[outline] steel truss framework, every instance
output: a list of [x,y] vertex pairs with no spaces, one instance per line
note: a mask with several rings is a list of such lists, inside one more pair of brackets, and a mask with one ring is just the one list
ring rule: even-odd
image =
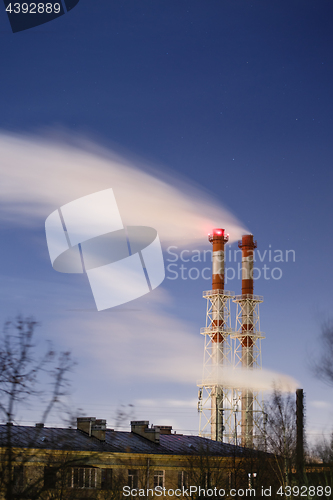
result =
[[[233,417],[232,421],[233,429],[233,433],[228,442],[234,444],[244,446],[251,448],[256,448],[265,449],[265,432],[266,416],[263,396],[262,392],[249,390],[237,389],[232,389],[233,409]],[[242,410],[243,401],[250,402],[247,406],[248,410]]]
[[[203,379],[198,385],[199,389],[199,397],[198,408],[200,415],[200,422],[199,435],[204,437],[239,445],[258,448],[263,446],[265,421],[264,400],[261,392],[231,387],[217,383],[221,377],[220,368],[239,368],[254,369],[261,369],[261,341],[264,337],[260,330],[259,304],[263,302],[263,297],[250,295],[233,296],[232,292],[221,290],[211,290],[203,293],[203,297],[207,299],[206,327],[199,332],[205,336]],[[237,304],[235,330],[231,329],[230,298]],[[216,342],[216,335],[220,336],[221,342]]]
[[211,290],[203,293],[203,297],[207,299],[206,327],[202,328],[200,332],[205,338],[203,377],[202,381],[198,384],[199,390],[199,396],[198,409],[200,413],[199,435],[219,441],[229,440],[232,433],[232,417],[233,413],[232,398],[232,390],[227,387],[223,387],[219,382],[221,375],[220,369],[228,367],[231,368],[233,360],[231,338],[230,336],[233,331],[231,327],[230,304],[230,299],[233,298],[233,293],[225,290]]
[[[233,364],[234,368],[241,368],[245,370],[262,369],[261,350],[261,341],[264,337],[260,329],[259,304],[263,302],[263,297],[250,294],[245,294],[234,297],[233,302],[237,304],[236,317],[236,323],[235,332],[231,336],[234,342],[233,349]],[[262,393],[248,389],[233,389],[234,413],[234,441],[243,446],[252,447],[259,447],[262,443],[264,432],[264,403]]]
[[[234,331],[231,337],[234,341],[233,357],[234,355],[233,364],[234,368],[238,368],[244,365],[244,359],[246,356],[247,362],[247,366],[253,368],[262,368],[261,349],[261,339],[265,338],[260,330],[259,304],[263,302],[263,297],[254,295],[247,294],[233,297],[233,302],[237,304],[235,333]],[[249,342],[243,342],[247,338],[252,340]],[[247,325],[247,329],[244,329],[244,325]]]

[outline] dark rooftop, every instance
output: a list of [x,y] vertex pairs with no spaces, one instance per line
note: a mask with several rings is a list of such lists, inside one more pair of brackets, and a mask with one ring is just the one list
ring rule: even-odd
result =
[[[208,439],[190,435],[172,434],[160,435],[160,443],[155,443],[146,438],[131,432],[115,431],[111,429],[106,429],[104,442],[77,429],[21,426],[12,425],[10,429],[11,435],[11,446],[22,448],[82,451],[101,452],[124,453],[128,452],[145,454],[184,455],[199,455],[203,453],[208,453],[213,456],[240,456],[244,454],[244,448],[224,443],[216,442]],[[0,425],[0,446],[6,446],[7,425]]]

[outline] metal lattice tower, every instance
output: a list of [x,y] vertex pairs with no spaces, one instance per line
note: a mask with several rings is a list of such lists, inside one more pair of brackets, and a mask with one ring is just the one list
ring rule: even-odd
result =
[[[237,304],[235,333],[230,336],[234,339],[233,354],[233,365],[235,369],[252,370],[262,368],[261,355],[261,341],[264,337],[260,329],[259,304],[263,302],[264,297],[253,295],[253,251],[256,246],[252,235],[244,235],[239,245],[242,250],[242,295],[237,296],[232,300]],[[261,393],[248,388],[233,389],[234,412],[234,443],[240,436],[240,444],[250,448],[259,446],[263,440],[264,412],[263,398]]]
[[[229,442],[233,438],[232,403],[232,392],[230,388],[224,387],[218,383],[222,377],[221,368],[232,367],[232,344],[230,334],[232,333],[230,311],[230,300],[233,296],[232,292],[221,290],[211,290],[203,293],[203,297],[207,299],[206,327],[201,329],[200,333],[205,336],[203,379],[199,387],[199,400],[198,407],[200,414],[200,430],[199,435],[203,437],[207,437],[217,441],[225,441]],[[216,341],[217,336],[219,341]]]
[[[242,250],[242,295],[234,297],[232,292],[224,291],[224,245],[228,240],[228,236],[224,237],[224,229],[214,229],[213,234],[209,236],[209,241],[213,243],[213,283],[212,290],[204,292],[203,296],[207,301],[206,326],[200,330],[205,337],[203,377],[199,386],[199,396],[198,409],[200,413],[199,435],[220,441],[256,448],[263,444],[265,419],[263,398],[261,393],[250,388],[235,387],[235,383],[225,382],[225,370],[234,375],[240,375],[246,379],[246,371],[257,369],[261,369],[261,341],[264,337],[260,330],[259,304],[263,302],[263,297],[253,295],[253,252],[256,246],[252,235],[244,235],[239,245]],[[236,328],[232,331],[230,317],[230,298],[236,305]]]
[[228,240],[228,236],[224,235],[224,229],[214,229],[213,234],[209,236],[209,240],[213,245],[213,266],[212,289],[203,293],[203,296],[207,301],[206,327],[200,330],[205,337],[203,378],[199,386],[199,396],[198,409],[200,413],[199,436],[207,437],[217,441],[229,441],[232,430],[232,391],[221,384],[221,369],[232,366],[231,324],[230,309],[230,300],[233,294],[224,290],[224,245]]

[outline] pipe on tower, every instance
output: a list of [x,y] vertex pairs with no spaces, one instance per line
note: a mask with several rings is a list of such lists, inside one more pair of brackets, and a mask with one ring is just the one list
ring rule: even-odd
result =
[[[225,229],[218,228],[213,230],[213,234],[209,234],[208,240],[212,243],[213,248],[212,257],[212,289],[218,296],[218,291],[224,291],[224,248],[225,244],[229,239],[229,235],[225,235]],[[223,316],[223,302],[218,298],[213,309],[213,325],[216,327],[222,327],[224,319]],[[213,336],[212,341],[216,343],[223,342],[223,338],[218,332]]]
[[209,241],[211,242],[213,247],[212,260],[212,290],[224,290],[224,247],[225,243],[229,240],[229,235],[225,235],[225,229],[218,228],[213,230],[213,233],[208,236]]
[[[257,246],[257,242],[253,240],[253,235],[243,235],[242,240],[238,245],[242,250],[242,299],[243,303],[242,322],[242,368],[247,369],[252,368],[254,364],[253,351],[253,303],[252,303],[254,287],[253,280],[253,272],[254,250]],[[243,446],[253,447],[253,392],[248,389],[242,391],[241,402],[241,414],[242,442]]]
[[[215,332],[211,335],[212,347],[212,363],[216,378],[218,378],[218,368],[223,366],[223,335],[219,332],[224,326],[224,303],[218,295],[224,293],[224,248],[225,244],[229,239],[229,235],[225,235],[225,230],[220,228],[215,228],[208,238],[213,247],[212,258],[212,289],[216,294],[216,298],[213,302],[212,309],[212,327]],[[211,436],[213,440],[222,441],[223,427],[223,390],[217,380],[211,392]]]

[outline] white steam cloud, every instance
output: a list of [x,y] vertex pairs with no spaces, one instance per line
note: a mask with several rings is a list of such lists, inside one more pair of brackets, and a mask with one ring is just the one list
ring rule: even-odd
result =
[[176,174],[166,176],[161,169],[156,170],[122,158],[96,144],[83,139],[73,139],[71,144],[64,141],[31,136],[0,133],[1,181],[0,187],[1,211],[1,218],[17,224],[38,224],[54,210],[64,204],[86,195],[109,188],[113,189],[124,225],[143,225],[153,227],[158,231],[162,243],[170,241],[183,245],[189,245],[202,241],[203,236],[211,231],[213,227],[223,227],[230,235],[230,241],[237,241],[246,230],[240,222],[218,201],[202,189],[194,186],[189,180],[184,180]]
[[220,384],[225,387],[244,389],[259,391],[271,391],[276,388],[283,392],[293,392],[301,385],[293,377],[275,372],[271,370],[263,369],[252,369],[254,370],[236,369],[220,368],[216,376],[204,380],[205,384]]

